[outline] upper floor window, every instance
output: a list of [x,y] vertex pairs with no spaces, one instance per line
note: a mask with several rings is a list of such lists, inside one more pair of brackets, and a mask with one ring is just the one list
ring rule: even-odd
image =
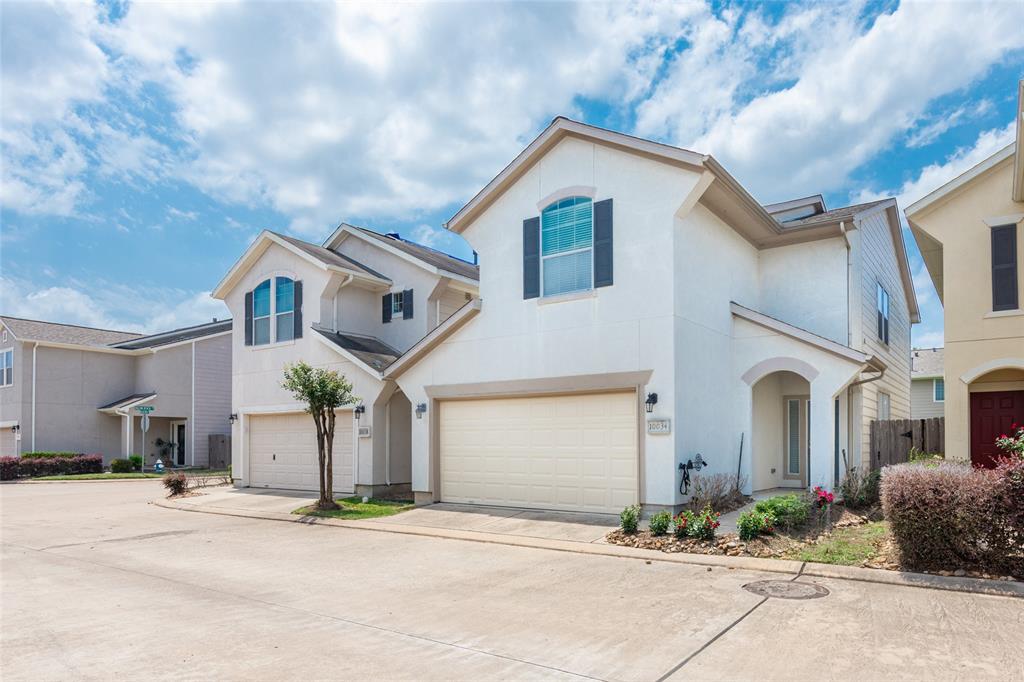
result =
[[554,203],[544,209],[541,215],[541,272],[543,297],[591,289],[593,285],[593,201],[586,197],[571,197]]
[[940,378],[933,379],[933,402],[944,402],[944,379]]
[[290,341],[301,336],[301,282],[297,282],[287,277],[279,276],[272,279],[265,280],[246,295],[246,317],[245,340],[246,345],[265,345],[274,342]]
[[881,284],[877,284],[876,308],[877,310],[877,333],[879,341],[889,345],[889,323],[890,317],[889,298],[889,294]]
[[0,386],[8,386],[13,385],[13,370],[14,366],[13,359],[13,349],[0,350]]
[[1018,290],[1017,255],[1017,225],[1007,225],[992,228],[991,233],[992,304],[992,311],[1014,310],[1019,307]]
[[404,291],[392,293],[392,316],[402,314],[403,309]]

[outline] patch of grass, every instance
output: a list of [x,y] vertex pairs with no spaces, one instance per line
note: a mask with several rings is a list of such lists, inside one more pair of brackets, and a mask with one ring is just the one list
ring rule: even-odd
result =
[[883,520],[858,526],[851,526],[834,530],[830,537],[814,545],[803,547],[789,558],[810,562],[851,566],[858,566],[878,553],[880,544],[888,534],[888,526]]
[[334,500],[342,507],[337,510],[319,510],[313,505],[303,507],[291,512],[294,514],[351,520],[369,519],[390,516],[412,508],[414,504],[409,501],[400,501],[371,498],[364,504],[361,497],[350,497]]
[[40,481],[61,481],[90,480],[140,479],[161,478],[164,474],[132,472],[126,472],[124,473],[99,473],[45,476],[30,479]]

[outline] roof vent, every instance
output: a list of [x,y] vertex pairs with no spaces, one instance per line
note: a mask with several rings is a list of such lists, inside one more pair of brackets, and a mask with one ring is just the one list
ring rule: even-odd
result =
[[399,240],[401,239],[400,234],[396,232],[391,232],[385,234],[386,237],[394,239]]

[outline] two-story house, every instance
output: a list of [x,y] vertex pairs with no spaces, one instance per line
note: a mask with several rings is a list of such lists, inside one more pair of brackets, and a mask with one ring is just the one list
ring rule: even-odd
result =
[[[232,320],[223,320],[149,335],[2,316],[0,320],[0,455],[13,456],[35,451],[69,451],[103,454],[105,461],[134,454],[145,457],[147,466],[162,458],[168,466],[208,466],[210,436],[229,434]],[[140,406],[150,410],[148,430],[143,431]],[[157,441],[170,444],[161,449]]]
[[[301,246],[289,251],[280,237],[260,237],[270,258],[252,273],[229,278],[218,292],[241,317],[247,295],[281,271],[314,284],[313,329],[357,330],[403,353],[367,370],[358,380],[366,406],[375,406],[370,439],[379,440],[380,398],[398,392],[414,407],[409,423],[409,478],[418,503],[441,501],[612,513],[635,501],[650,507],[678,507],[688,498],[687,478],[701,471],[742,475],[746,491],[782,487],[835,486],[845,466],[866,463],[870,419],[909,416],[909,331],[918,314],[894,199],[829,210],[818,196],[763,207],[712,157],[558,118],[445,225],[480,253],[479,291],[458,282],[473,299],[436,327],[428,323],[401,346],[370,304],[414,285],[368,251],[348,252],[332,238],[307,267]],[[243,345],[241,329],[236,334],[236,403],[261,404],[283,399],[276,388],[282,364],[302,354],[270,343],[265,351]],[[266,456],[256,452],[262,426],[234,439],[250,446],[236,453],[236,472],[265,481]],[[313,330],[333,356],[307,344],[316,362],[349,368],[328,336]],[[260,407],[294,413],[288,402]],[[344,303],[346,293],[361,295],[359,305]]]
[[1024,103],[1024,80],[1018,84],[1018,111],[1016,119],[1016,141],[906,208],[906,215],[944,309],[944,392],[946,457],[988,466],[997,452],[995,438],[1010,431],[1011,423],[1024,423],[1024,283],[1020,274],[1024,269]]
[[313,490],[319,489],[314,421],[282,386],[284,365],[301,360],[337,370],[351,381],[360,403],[340,411],[334,439],[334,491],[373,495],[407,493],[411,482],[410,435],[414,408],[395,382],[380,375],[434,328],[454,326],[453,315],[477,296],[478,266],[401,238],[398,234],[383,235],[343,223],[321,246],[272,232],[262,232],[212,293],[244,321],[234,333],[232,371],[233,475],[241,486]]

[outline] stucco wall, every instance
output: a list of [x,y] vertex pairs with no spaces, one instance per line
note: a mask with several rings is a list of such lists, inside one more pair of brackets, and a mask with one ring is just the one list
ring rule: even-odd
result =
[[1024,305],[1024,223],[1019,216],[1024,210],[1024,204],[1012,201],[1012,156],[920,214],[913,215],[913,222],[941,242],[944,285],[945,352],[944,363],[946,391],[946,452],[948,458],[969,459],[969,388],[960,377],[994,361],[1024,364],[1024,311],[992,314],[991,256],[991,229],[986,219],[1002,225],[1017,220],[1017,244],[1018,300]]
[[944,402],[935,402],[934,397],[934,379],[929,378],[925,379],[916,379],[911,382],[911,418],[920,419],[944,416]]

